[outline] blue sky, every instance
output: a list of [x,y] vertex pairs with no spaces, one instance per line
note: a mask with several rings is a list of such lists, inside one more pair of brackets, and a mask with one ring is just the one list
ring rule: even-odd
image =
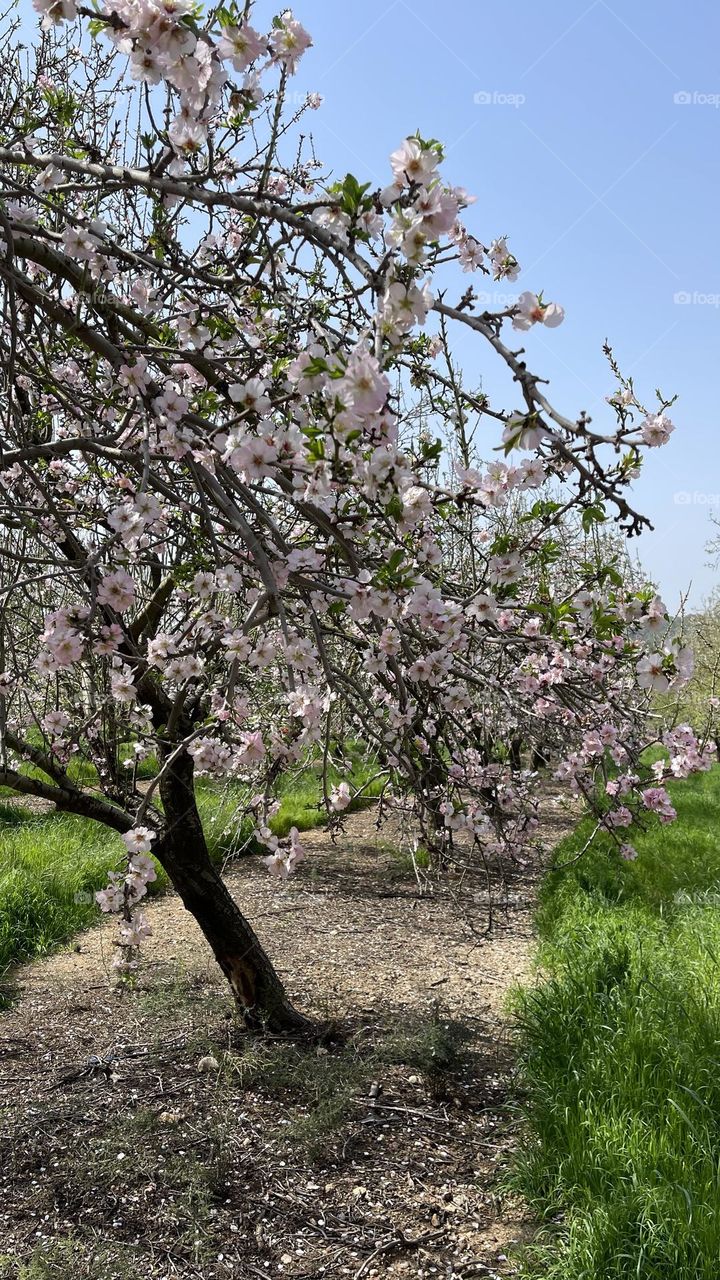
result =
[[[551,395],[558,407],[572,415],[584,408],[600,423],[605,396],[614,388],[600,348],[608,337],[624,371],[634,377],[640,396],[652,402],[655,387],[680,397],[671,414],[677,428],[668,446],[650,453],[634,498],[656,527],[635,546],[671,604],[692,585],[691,604],[697,607],[720,578],[706,563],[711,511],[720,515],[720,460],[716,366],[720,358],[720,259],[717,246],[720,151],[720,7],[715,0],[692,0],[681,8],[674,0],[591,2],[519,0],[501,5],[483,0],[376,0],[339,4],[326,0],[295,0],[295,14],[313,34],[314,46],[301,64],[296,87],[321,92],[326,102],[309,120],[319,156],[338,171],[384,185],[389,179],[388,154],[408,132],[441,139],[447,148],[446,175],[479,197],[465,221],[484,241],[505,232],[524,270],[513,291],[528,287],[564,304],[568,316],[562,328],[525,335],[530,364],[551,379]],[[496,372],[481,344],[463,341],[461,355],[467,377],[492,393]]]

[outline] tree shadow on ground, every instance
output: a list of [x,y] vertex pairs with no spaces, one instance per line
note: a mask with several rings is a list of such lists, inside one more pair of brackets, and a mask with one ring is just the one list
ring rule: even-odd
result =
[[[124,1000],[113,1057],[105,1065],[76,1050],[76,1059],[40,1071],[35,1045],[18,1045],[18,1085],[0,1120],[3,1237],[26,1263],[32,1259],[33,1224],[43,1222],[43,1257],[55,1257],[53,1268],[26,1273],[66,1280],[76,1275],[196,1276],[223,1251],[242,1277],[282,1265],[287,1275],[308,1276],[331,1259],[338,1268],[359,1266],[385,1240],[390,1253],[417,1253],[409,1242],[422,1239],[427,1262],[442,1266],[461,1249],[468,1253],[468,1235],[493,1218],[492,1171],[510,1121],[507,1085],[508,1051],[479,1019],[470,1023],[435,1010],[425,1016],[400,1005],[347,1020],[343,1045],[325,1049],[252,1036],[224,1016],[218,998],[221,988],[210,991],[191,978],[162,1004],[162,990],[139,991]],[[154,998],[151,1038],[140,1044],[125,1039]],[[108,1259],[101,1265],[97,1240],[103,1239]]]

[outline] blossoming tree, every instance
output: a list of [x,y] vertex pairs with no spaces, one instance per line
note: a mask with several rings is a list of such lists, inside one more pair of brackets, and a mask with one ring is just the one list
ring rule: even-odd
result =
[[[392,155],[386,189],[326,177],[298,121],[318,100],[297,107],[287,87],[311,38],[289,11],[261,30],[250,0],[200,14],[187,0],[110,0],[76,12],[74,0],[34,0],[45,30],[29,65],[16,29],[3,36],[5,93],[0,113],[0,276],[3,309],[0,444],[0,783],[121,832],[128,861],[99,895],[103,908],[120,911],[119,963],[128,964],[149,929],[139,906],[158,859],[207,938],[248,1024],[287,1030],[305,1025],[209,855],[194,793],[198,774],[242,779],[270,872],[286,876],[304,857],[297,832],[279,841],[267,827],[278,773],[309,758],[327,760],[337,736],[348,732],[375,753],[396,803],[407,805],[435,848],[517,852],[536,830],[532,784],[492,748],[520,722],[527,742],[553,737],[563,754],[559,774],[594,803],[598,781],[608,783],[599,821],[616,834],[639,805],[670,815],[663,778],[706,762],[690,732],[672,732],[653,788],[640,789],[636,761],[645,742],[644,688],[682,681],[689,659],[672,644],[646,658],[642,638],[666,625],[658,597],[628,588],[612,563],[579,559],[572,572],[554,573],[571,517],[587,532],[606,520],[635,535],[644,523],[627,494],[645,451],[664,443],[672,429],[666,400],[650,413],[618,372],[603,427],[558,413],[519,348],[517,333],[562,322],[561,307],[528,290],[506,311],[478,311],[471,286],[452,271],[514,281],[521,270],[504,237],[481,242],[461,222],[471,197],[443,177],[441,144],[409,136]],[[477,343],[476,367],[491,358],[507,371],[508,404],[494,403],[458,375],[452,334],[462,326]],[[352,798],[350,785],[322,784],[324,804],[337,822]],[[525,495],[521,520],[502,518],[517,494]],[[127,752],[154,774],[142,787]]]

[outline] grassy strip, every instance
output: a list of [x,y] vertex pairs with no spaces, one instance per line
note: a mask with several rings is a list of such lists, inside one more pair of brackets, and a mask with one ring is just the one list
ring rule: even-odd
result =
[[[47,952],[93,922],[100,916],[93,894],[106,883],[108,871],[117,867],[124,847],[118,835],[88,820],[53,812],[38,816],[6,794],[0,802],[0,979],[7,968],[22,959]],[[253,825],[248,819],[238,823],[237,810],[247,794],[236,784],[221,788],[201,778],[198,785],[199,806],[211,852],[218,861],[248,848]],[[277,835],[284,836],[293,825],[304,831],[323,824],[327,816],[319,804],[321,787],[317,772],[312,767],[299,777],[281,778],[278,791],[281,807],[270,824]],[[351,756],[351,779],[354,786],[363,786],[372,775],[371,766],[358,754]],[[164,872],[158,867],[158,881],[149,888],[156,893],[168,885]],[[365,796],[377,795],[379,784],[370,784]],[[340,777],[331,770],[330,786]]]
[[[541,960],[547,976],[539,987],[521,992],[518,1002],[520,1068],[530,1137],[513,1182],[548,1223],[526,1260],[527,1273],[552,1280],[713,1280],[720,1274],[720,909],[720,767],[671,788],[678,822],[630,834],[639,854],[638,862],[626,865],[602,842],[573,865],[546,876],[539,909]],[[556,862],[566,862],[581,849],[589,830],[584,824],[557,849]]]

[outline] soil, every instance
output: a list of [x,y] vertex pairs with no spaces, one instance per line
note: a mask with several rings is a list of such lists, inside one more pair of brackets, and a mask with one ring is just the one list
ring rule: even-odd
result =
[[534,980],[532,915],[536,885],[552,847],[576,819],[564,798],[546,796],[541,845],[529,861],[478,877],[417,878],[410,863],[396,853],[397,832],[387,823],[378,830],[374,809],[350,815],[334,840],[322,830],[302,836],[309,855],[301,873],[284,885],[268,877],[258,858],[247,858],[229,867],[226,881],[264,942],[294,1001],[303,1011],[336,1021],[345,1043],[323,1047],[256,1041],[237,1027],[221,975],[194,922],[173,893],[147,903],[153,931],[132,987],[117,990],[111,974],[115,921],[106,919],[60,952],[22,967],[15,975],[15,1000],[0,1016],[0,1278],[203,1277],[421,1277],[507,1276],[517,1272],[516,1249],[535,1228],[522,1205],[500,1189],[522,1131],[514,1085],[507,993]]

